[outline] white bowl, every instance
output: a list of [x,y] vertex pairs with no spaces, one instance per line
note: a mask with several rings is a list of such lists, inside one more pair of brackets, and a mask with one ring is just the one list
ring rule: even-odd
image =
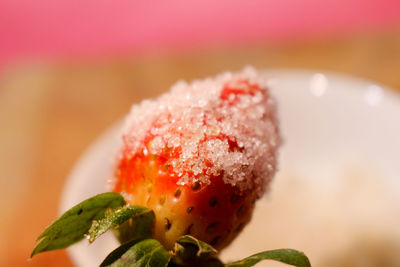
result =
[[[258,202],[253,219],[234,243],[221,254],[223,260],[233,260],[262,250],[287,247],[303,250],[311,259],[313,266],[335,266],[331,258],[339,259],[349,251],[364,249],[358,247],[360,243],[370,242],[381,244],[400,242],[400,228],[396,226],[400,219],[400,99],[398,95],[372,82],[346,76],[329,73],[310,71],[268,70],[262,73],[270,79],[270,88],[278,103],[284,144],[281,151],[280,169],[267,196]],[[90,147],[78,161],[66,183],[61,202],[61,211],[65,211],[82,200],[107,190],[105,181],[112,176],[112,160],[115,150],[119,143],[119,123],[107,131]],[[112,234],[106,234],[89,246],[85,240],[67,249],[75,265],[84,267],[97,266],[118,244]],[[276,265],[268,262],[268,266]]]

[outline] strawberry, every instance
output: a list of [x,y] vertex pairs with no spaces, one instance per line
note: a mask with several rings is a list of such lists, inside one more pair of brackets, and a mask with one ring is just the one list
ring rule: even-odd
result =
[[274,102],[254,71],[248,70],[238,74],[223,74],[212,80],[196,81],[189,85],[182,82],[174,86],[171,92],[162,96],[155,101],[146,101],[132,108],[131,114],[127,119],[123,137],[123,145],[117,160],[113,190],[122,194],[128,203],[147,207],[155,212],[156,218],[154,237],[168,249],[172,249],[174,243],[182,235],[189,234],[220,249],[228,245],[250,220],[256,200],[262,196],[275,172],[276,166],[276,152],[279,145],[279,137]]
[[215,78],[192,82],[189,86],[182,81],[174,86],[170,92],[153,101],[145,101],[133,108],[124,128],[123,141],[115,166],[115,178],[112,184],[114,192],[101,193],[81,202],[68,210],[41,233],[30,257],[46,251],[66,248],[86,237],[91,243],[108,230],[114,230],[122,245],[111,252],[99,266],[252,266],[263,260],[273,260],[299,267],[311,267],[309,260],[302,252],[291,249],[279,249],[260,252],[235,262],[225,265],[216,257],[217,250],[226,247],[239,233],[251,218],[255,203],[265,192],[275,172],[277,149],[279,145],[279,136],[274,102],[254,70],[249,69],[237,74],[226,73]]

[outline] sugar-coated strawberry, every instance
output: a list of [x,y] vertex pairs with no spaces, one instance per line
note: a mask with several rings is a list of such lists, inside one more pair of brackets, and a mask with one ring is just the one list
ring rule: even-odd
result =
[[180,82],[173,86],[171,92],[163,95],[154,101],[145,101],[132,108],[123,131],[123,144],[117,160],[113,191],[122,193],[128,203],[145,206],[154,210],[156,217],[154,237],[170,250],[180,235],[189,234],[220,249],[228,245],[251,219],[255,201],[263,195],[276,170],[277,149],[280,142],[274,102],[265,86],[265,81],[259,78],[257,72],[252,69],[246,69],[236,74],[224,73],[215,78],[196,81],[190,84]]

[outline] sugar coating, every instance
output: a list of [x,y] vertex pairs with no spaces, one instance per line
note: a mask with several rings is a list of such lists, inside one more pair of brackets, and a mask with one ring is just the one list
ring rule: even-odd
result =
[[[263,194],[276,171],[277,159],[277,152],[280,142],[279,132],[276,114],[276,104],[266,88],[267,81],[259,76],[255,69],[249,67],[237,73],[226,72],[215,77],[198,80],[188,83],[181,81],[172,86],[170,92],[164,94],[154,100],[145,100],[137,105],[133,105],[124,125],[122,136],[124,145],[120,157],[126,156],[127,151],[132,155],[139,152],[159,155],[165,149],[177,149],[179,156],[167,160],[172,167],[173,173],[179,178],[178,185],[191,184],[195,181],[209,185],[211,176],[221,176],[224,182],[242,190],[255,190],[260,198]],[[244,80],[249,83],[258,85],[261,89],[253,94],[247,94],[229,95],[228,99],[221,99],[221,93],[226,85],[236,88],[247,87],[239,82]],[[235,150],[230,147],[233,141],[235,145]]]

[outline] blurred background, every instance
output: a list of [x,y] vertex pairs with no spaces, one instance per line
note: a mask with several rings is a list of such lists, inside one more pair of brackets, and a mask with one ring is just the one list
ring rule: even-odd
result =
[[366,78],[400,91],[400,0],[264,0],[203,0],[137,1],[133,0],[107,1],[80,0],[56,1],[0,0],[0,208],[2,215],[0,222],[0,266],[73,266],[63,250],[36,256],[33,260],[27,260],[38,235],[57,215],[60,194],[67,175],[79,156],[90,143],[109,126],[126,114],[131,104],[166,91],[178,79],[189,80],[215,74],[227,70],[238,70],[249,64],[261,69],[306,69],[332,71]]

